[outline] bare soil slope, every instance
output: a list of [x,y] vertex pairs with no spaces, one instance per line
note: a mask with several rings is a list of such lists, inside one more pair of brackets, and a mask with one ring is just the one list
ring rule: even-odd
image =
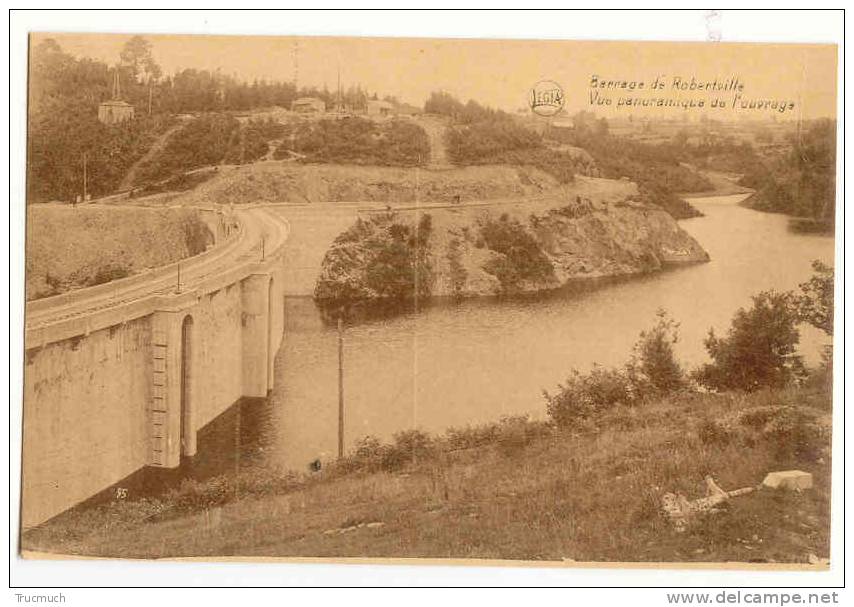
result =
[[554,178],[538,170],[526,167],[494,166],[468,167],[444,170],[346,165],[305,165],[287,161],[260,162],[223,172],[180,198],[184,204],[298,203],[355,201],[393,204],[403,202],[450,203],[458,197],[462,201],[531,197],[561,191],[561,186]]

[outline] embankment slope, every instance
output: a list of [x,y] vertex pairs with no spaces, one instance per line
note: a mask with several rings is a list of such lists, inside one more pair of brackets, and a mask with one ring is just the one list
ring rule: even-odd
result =
[[154,209],[123,207],[83,206],[75,208],[64,205],[29,205],[27,212],[26,270],[26,287],[27,301],[37,299],[131,275],[149,268],[159,267],[202,252],[214,239],[196,209]]
[[215,177],[179,198],[182,204],[311,203],[355,201],[391,204],[415,202],[449,203],[458,197],[462,201],[531,197],[562,190],[556,179],[537,169],[499,165],[443,169],[321,164],[302,164],[285,161],[267,161],[222,171]]

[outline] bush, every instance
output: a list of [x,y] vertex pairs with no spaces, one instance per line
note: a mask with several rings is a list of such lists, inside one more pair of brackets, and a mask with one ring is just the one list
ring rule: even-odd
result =
[[359,117],[348,117],[335,120],[327,119],[299,125],[288,133],[293,143],[279,145],[274,155],[275,159],[288,157],[289,145],[295,151],[303,155],[305,162],[346,163],[392,166],[413,166],[423,164],[430,159],[430,148],[428,136],[420,126],[401,120],[394,120],[384,123],[378,123]]
[[550,433],[552,428],[546,423],[531,421],[527,415],[504,416],[496,426],[497,444],[499,453],[505,456],[513,456],[520,452],[535,440]]
[[657,312],[657,320],[653,328],[647,331],[642,331],[633,349],[633,354],[628,367],[635,377],[635,383],[640,385],[641,379],[649,384],[649,388],[660,393],[669,393],[684,388],[686,384],[686,379],[683,371],[675,357],[673,346],[678,340],[678,324],[662,309]]
[[183,222],[184,237],[188,255],[193,256],[205,251],[209,244],[213,244],[214,238],[211,232],[202,220],[196,217],[186,217]]
[[206,114],[193,119],[170,137],[162,151],[142,167],[138,175],[137,182],[158,181],[172,177],[180,173],[193,169],[222,163],[231,149],[240,143],[240,124],[235,118],[221,114]]
[[428,214],[423,214],[417,225],[401,222],[393,212],[374,216],[367,220],[361,218],[347,230],[338,236],[324,257],[321,274],[315,288],[315,299],[331,302],[352,301],[377,297],[402,300],[430,296],[433,277],[432,265],[429,253],[429,241],[432,234],[432,217]]
[[569,428],[578,428],[602,412],[619,404],[634,404],[638,399],[638,394],[628,375],[620,370],[594,366],[593,370],[585,375],[573,369],[572,374],[553,396],[544,391],[548,414],[558,427]]
[[623,368],[607,369],[595,365],[590,373],[582,374],[575,370],[565,384],[560,385],[558,393],[553,396],[544,391],[548,414],[558,426],[580,428],[605,411],[619,405],[634,405],[653,395],[663,395],[683,388],[687,385],[683,372],[675,357],[672,346],[678,339],[678,325],[662,310],[658,310],[656,322],[652,329],[641,332],[638,341],[634,344],[632,355]]
[[446,256],[448,261],[452,292],[457,295],[461,294],[466,284],[468,274],[462,262],[463,254],[461,241],[457,238],[452,238],[448,244]]
[[517,123],[509,117],[504,115],[465,126],[448,129],[446,137],[449,158],[454,164],[463,165],[504,164],[532,166],[552,175],[561,183],[569,183],[573,181],[579,160],[571,154],[546,148],[539,134]]
[[805,375],[802,359],[794,353],[800,337],[796,327],[799,319],[791,294],[769,291],[753,296],[753,308],[737,310],[726,338],[718,338],[711,329],[704,344],[713,362],[702,367],[695,374],[697,381],[710,388],[720,390],[734,389],[751,391],[764,387],[781,387]]
[[224,159],[226,163],[237,164],[242,164],[256,161],[268,154],[270,141],[281,137],[285,132],[285,126],[271,118],[265,119],[250,119],[240,130],[238,137],[232,141]]
[[713,420],[704,420],[700,425],[698,429],[698,436],[702,444],[706,445],[721,446],[728,445],[733,439],[733,435],[732,431],[720,423]]
[[763,441],[772,447],[775,456],[780,464],[812,463],[818,459],[830,441],[826,431],[818,421],[815,413],[798,406],[786,405],[772,405],[759,407],[742,413],[738,419],[739,424],[750,433],[747,438],[752,442]]
[[107,265],[100,267],[87,283],[87,286],[93,286],[102,284],[127,277],[131,274],[130,270],[125,266],[118,264],[107,264]]
[[426,433],[417,429],[412,429],[395,433],[393,437],[394,442],[384,449],[382,464],[383,470],[392,471],[397,470],[414,461],[432,456],[435,450],[433,439]]
[[489,249],[499,254],[486,262],[483,269],[487,272],[497,277],[501,285],[502,290],[511,292],[520,288],[523,282],[546,283],[555,281],[554,269],[550,261],[536,240],[519,221],[504,214],[497,221],[488,217],[481,220],[479,225],[481,238]]
[[821,455],[822,451],[828,442],[821,427],[816,421],[814,415],[792,406],[778,408],[774,416],[764,425],[762,437],[774,446],[775,456],[780,460],[787,460],[795,462],[815,462]]

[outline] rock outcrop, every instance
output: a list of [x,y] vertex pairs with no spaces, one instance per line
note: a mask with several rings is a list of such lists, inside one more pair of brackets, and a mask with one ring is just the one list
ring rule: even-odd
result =
[[395,297],[405,294],[464,297],[538,291],[557,288],[578,279],[637,274],[658,271],[670,265],[708,261],[708,254],[668,213],[654,205],[637,202],[636,197],[615,201],[598,201],[577,197],[572,203],[535,207],[523,204],[505,208],[480,207],[432,209],[420,212],[418,222],[413,213],[386,213],[371,215],[341,235],[326,253],[315,292],[316,299],[365,299]]

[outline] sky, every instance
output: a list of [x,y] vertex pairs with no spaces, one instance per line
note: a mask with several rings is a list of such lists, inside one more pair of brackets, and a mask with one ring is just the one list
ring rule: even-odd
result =
[[[153,56],[167,75],[184,68],[215,70],[244,79],[297,80],[300,86],[326,86],[335,91],[340,68],[342,88],[355,83],[381,95],[389,94],[420,106],[432,91],[444,90],[465,101],[472,98],[482,103],[510,111],[526,107],[531,87],[540,80],[555,80],[563,90],[567,112],[589,109],[607,117],[652,113],[669,118],[687,114],[683,107],[632,108],[618,105],[620,98],[706,99],[705,113],[725,112],[727,118],[746,117],[816,118],[836,116],[836,45],[591,41],[297,37],[164,35],[145,35],[153,44]],[[744,85],[741,101],[772,100],[795,103],[794,109],[779,115],[775,109],[732,108],[732,94],[718,94],[730,106],[712,111],[708,106],[710,94],[675,91],[671,89],[673,77],[703,80],[738,78]],[[47,37],[54,38],[66,52],[114,63],[130,34],[33,33],[33,45]],[[612,106],[590,105],[591,79],[594,74],[601,80],[646,82],[645,91],[612,90],[599,92],[611,98]],[[663,91],[649,90],[650,84],[659,75],[669,87]]]

